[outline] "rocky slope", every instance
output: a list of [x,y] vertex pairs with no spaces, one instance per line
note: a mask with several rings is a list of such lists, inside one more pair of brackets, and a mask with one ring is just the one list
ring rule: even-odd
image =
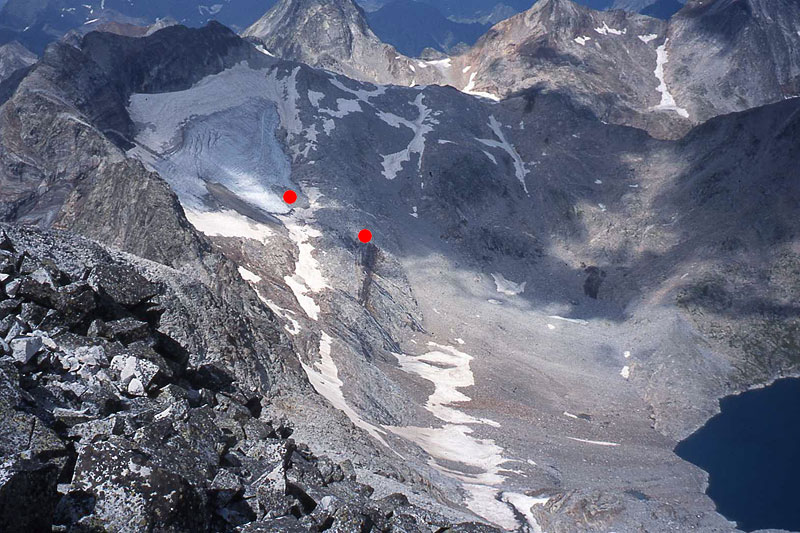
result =
[[14,42],[0,46],[0,84],[7,79],[16,71],[30,66],[36,62],[37,57],[17,42]]
[[[395,512],[429,525],[424,509],[434,508],[451,523],[478,518],[508,530],[589,531],[733,530],[705,495],[705,474],[672,454],[673,446],[715,412],[718,397],[797,370],[798,190],[795,178],[800,99],[711,120],[679,141],[657,141],[641,130],[604,123],[565,93],[526,89],[497,104],[444,86],[374,86],[264,54],[217,24],[200,30],[172,27],[140,39],[89,33],[77,47],[53,46],[0,110],[0,187],[9,192],[0,205],[3,220],[61,228],[121,249],[148,280],[165,268],[175,293],[160,321],[145,322],[187,348],[186,373],[211,364],[233,376],[246,408],[255,395],[263,400],[259,420],[277,429],[283,416],[292,421],[293,437],[336,464],[350,459],[359,481],[375,488],[371,503],[352,496],[358,510],[401,491],[417,508]],[[216,464],[232,472],[248,501],[250,479],[237,465]],[[317,465],[330,489],[358,495],[360,486],[328,478]],[[310,527],[315,512],[300,493],[300,527]],[[365,226],[376,236],[371,245],[360,245],[354,235]],[[372,517],[372,529],[415,530],[399,521],[382,526]],[[280,201],[287,186],[301,194],[294,207]],[[320,509],[328,493],[302,489]],[[134,433],[121,437],[150,454]]]
[[[412,507],[402,494],[371,500],[372,487],[358,483],[352,465],[314,456],[306,446],[291,439],[292,429],[285,420],[272,420],[262,415],[265,395],[246,389],[247,377],[231,360],[197,364],[184,337],[186,328],[175,319],[183,315],[197,325],[207,320],[197,303],[204,299],[204,287],[168,267],[107,249],[74,235],[0,226],[0,409],[4,418],[0,430],[0,518],[6,530],[115,531],[291,531],[420,530],[447,526],[444,517]],[[489,529],[466,525],[454,530],[475,531]],[[270,322],[265,308],[262,327]]]
[[800,34],[797,30],[800,19],[800,5],[792,1],[765,1],[754,0],[740,1],[718,0],[714,2],[691,2],[670,21],[668,46],[669,60],[664,70],[668,85],[673,88],[675,99],[685,107],[696,122],[703,122],[711,117],[754,107],[800,94]]

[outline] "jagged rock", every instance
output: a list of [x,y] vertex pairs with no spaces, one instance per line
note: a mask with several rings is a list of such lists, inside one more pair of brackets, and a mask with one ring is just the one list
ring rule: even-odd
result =
[[11,459],[0,463],[0,522],[4,531],[49,531],[58,497],[56,486],[59,468],[55,465],[33,461]]
[[0,319],[3,319],[15,312],[19,309],[20,303],[15,300],[4,300],[0,302]]
[[[150,389],[153,385],[160,371],[158,366],[148,361],[131,356],[117,356],[112,359],[110,367],[111,371],[117,373],[122,386],[129,390],[130,393],[136,395],[143,395],[145,391]],[[135,379],[136,383],[133,388],[138,391],[141,389],[141,393],[135,393],[131,391],[130,385]]]
[[[304,533],[308,532],[309,528],[303,526],[295,517],[283,517],[277,519],[252,522],[238,529],[238,533]],[[350,531],[360,531],[360,529]]]
[[196,489],[184,478],[154,464],[129,441],[112,436],[108,441],[88,444],[79,451],[72,482],[74,489],[95,495],[96,500],[92,515],[101,520],[106,528],[130,531],[149,531],[156,530],[168,532],[201,531],[207,529],[209,521],[204,494]]
[[126,317],[121,319],[112,321],[105,323],[108,337],[113,340],[118,340],[126,345],[147,339],[150,335],[149,324],[135,319],[131,317]]
[[18,338],[11,341],[10,343],[13,358],[18,362],[22,364],[27,364],[38,352],[43,347],[42,339],[38,337],[31,337],[27,338]]
[[223,507],[230,503],[234,498],[243,494],[244,488],[242,481],[238,476],[229,470],[225,469],[221,469],[214,478],[211,484],[210,491],[216,496],[216,505]]
[[123,306],[131,308],[143,303],[159,294],[159,287],[139,274],[130,266],[111,264],[107,265],[99,265],[93,268],[87,280],[90,286],[99,294],[106,297]]

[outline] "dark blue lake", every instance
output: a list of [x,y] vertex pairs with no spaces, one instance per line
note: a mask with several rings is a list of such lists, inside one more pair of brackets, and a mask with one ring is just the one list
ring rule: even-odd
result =
[[727,397],[721,400],[721,413],[711,419],[700,429],[678,445],[675,450],[676,454],[706,471],[710,477],[707,493],[715,503],[718,511],[745,531],[768,528],[800,531],[800,379],[782,379],[765,388],[746,392],[740,395]]

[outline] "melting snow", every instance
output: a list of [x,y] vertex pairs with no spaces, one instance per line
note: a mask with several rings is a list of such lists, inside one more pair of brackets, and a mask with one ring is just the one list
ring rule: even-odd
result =
[[602,441],[597,441],[578,438],[572,437],[565,437],[568,439],[579,442],[597,445],[604,446],[609,446],[613,447],[618,446],[621,444],[612,442]]
[[668,61],[668,53],[666,49],[669,39],[665,39],[665,42],[657,48],[657,65],[654,74],[660,83],[656,90],[661,93],[661,100],[660,104],[650,109],[657,110],[674,111],[679,115],[685,118],[689,118],[689,113],[685,109],[678,107],[674,99],[669,90],[664,77],[664,66]]
[[620,30],[615,29],[608,27],[607,23],[604,21],[602,27],[595,28],[595,31],[599,34],[606,35],[611,34],[618,35],[622,35],[627,33],[627,28]]
[[471,66],[467,66],[462,69],[462,73],[467,73],[473,67]]
[[416,357],[403,354],[396,354],[401,369],[407,372],[415,374],[433,383],[435,387],[434,393],[427,399],[426,408],[438,418],[446,422],[457,424],[476,424],[482,421],[448,406],[460,402],[469,402],[470,398],[456,389],[474,386],[474,377],[470,368],[471,356],[452,347],[429,342],[428,345],[438,349]]
[[208,236],[217,237],[237,237],[253,239],[264,243],[268,237],[273,235],[273,231],[265,225],[256,222],[232,210],[210,211],[202,211],[185,208],[185,214],[188,221],[199,231]]
[[259,290],[255,289],[258,296],[276,315],[290,322],[292,327],[288,325],[284,325],[285,330],[292,335],[297,335],[301,330],[299,322],[292,317],[294,313],[293,311],[284,309],[280,307],[272,301],[263,296]]
[[426,135],[432,131],[439,122],[433,118],[433,112],[423,104],[425,94],[419,94],[413,103],[419,110],[417,119],[413,122],[407,120],[394,114],[381,112],[379,117],[393,127],[405,126],[414,132],[414,137],[405,149],[399,152],[383,156],[383,174],[386,179],[393,180],[402,169],[403,163],[409,161],[412,154],[419,154],[418,169],[421,169],[422,161],[425,149]]
[[320,103],[325,96],[325,93],[313,91],[308,89],[307,94],[309,101],[315,108],[319,108]]
[[474,90],[476,84],[475,82],[476,72],[473,72],[470,76],[468,83],[462,90],[464,93],[485,98],[490,99],[494,101],[500,101],[499,97],[493,94],[487,92],[477,91]]
[[587,41],[591,40],[591,37],[587,36],[579,36],[574,39],[575,42],[583,46],[584,46]]
[[301,362],[302,366],[315,390],[324,397],[336,408],[341,411],[358,427],[365,431],[385,446],[389,447],[381,435],[386,432],[363,420],[347,403],[342,392],[343,383],[338,376],[338,369],[331,355],[332,338],[322,330],[319,348],[320,361],[316,362],[311,366]]
[[543,533],[532,512],[532,507],[536,505],[544,505],[549,501],[550,497],[533,497],[512,492],[503,492],[501,498],[504,501],[511,504],[518,512],[524,516],[529,528],[529,533]]
[[322,273],[318,262],[313,256],[314,246],[308,241],[312,238],[321,237],[322,233],[306,224],[299,225],[287,219],[284,223],[293,242],[298,246],[299,252],[294,275],[290,276],[285,276],[284,280],[293,292],[298,302],[309,317],[314,320],[318,319],[320,308],[313,298],[307,294],[311,292],[318,292],[329,286]]
[[638,37],[642,42],[647,43],[657,38],[659,36],[656,34],[649,34],[647,35],[642,35],[638,36]]
[[496,158],[490,153],[485,150],[482,150],[483,153],[496,165],[498,164]]
[[[473,429],[464,424],[486,424],[496,428],[500,425],[490,420],[476,418],[454,409],[453,404],[470,401],[469,397],[457,389],[474,386],[474,377],[470,368],[471,356],[452,347],[428,342],[435,350],[416,357],[403,354],[396,354],[401,368],[434,383],[434,393],[427,399],[426,408],[438,418],[448,423],[440,428],[402,427],[385,427],[390,431],[415,443],[431,456],[433,466],[446,475],[462,482],[464,488],[468,493],[466,502],[469,509],[488,520],[507,529],[517,529],[520,525],[513,510],[522,501],[514,497],[504,502],[499,500],[500,492],[495,486],[505,481],[502,465],[510,461],[502,456],[504,450],[491,439],[480,439],[472,436]],[[464,465],[466,472],[455,468],[457,464]]]
[[502,130],[501,126],[493,115],[490,118],[489,126],[500,141],[485,139],[476,139],[480,142],[488,146],[502,149],[509,154],[514,162],[516,176],[522,185],[526,194],[529,194],[525,181],[527,173],[522,159],[516,150],[507,140]]
[[516,283],[507,279],[500,273],[492,273],[496,286],[497,292],[512,296],[523,293],[527,282]]
[[555,320],[559,320],[571,323],[582,325],[587,325],[588,323],[589,322],[583,319],[577,319],[567,318],[556,315],[552,315],[547,317]]
[[259,283],[262,279],[261,277],[249,270],[239,265],[238,270],[243,280],[253,283]]

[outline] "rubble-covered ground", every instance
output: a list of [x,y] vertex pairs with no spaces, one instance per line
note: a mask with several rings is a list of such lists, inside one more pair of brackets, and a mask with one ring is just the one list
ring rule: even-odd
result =
[[171,288],[142,274],[142,261],[104,248],[95,243],[63,233],[6,227],[0,228],[0,463],[0,523],[5,531],[140,531],[240,531],[245,532],[312,531],[494,531],[481,523],[449,526],[445,518],[413,506],[399,493],[372,500],[373,488],[358,482],[352,464],[314,456],[306,445],[293,441],[291,422],[262,417],[262,400],[241,390],[222,366],[210,364],[193,365],[185,348],[162,330],[163,302]]

